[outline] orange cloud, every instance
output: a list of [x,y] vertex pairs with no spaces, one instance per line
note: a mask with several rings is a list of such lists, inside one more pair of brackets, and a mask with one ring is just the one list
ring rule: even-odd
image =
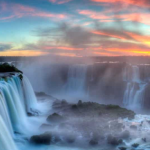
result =
[[125,40],[126,38],[125,37],[113,34],[110,34],[103,31],[98,31],[94,30],[92,31],[91,32],[91,33],[99,35],[102,35],[111,37]]
[[143,35],[139,35],[131,32],[127,32],[128,36],[129,35],[137,41],[145,45],[150,46],[150,36]]
[[50,54],[47,52],[38,51],[24,50],[22,51],[16,50],[12,51],[0,51],[0,56],[38,56]]
[[91,0],[91,1],[99,3],[122,3],[132,5],[143,7],[149,7],[150,5],[150,4],[149,0]]

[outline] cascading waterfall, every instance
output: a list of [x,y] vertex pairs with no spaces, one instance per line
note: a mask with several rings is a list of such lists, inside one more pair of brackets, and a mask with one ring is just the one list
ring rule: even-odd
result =
[[8,129],[7,128],[7,127],[1,116],[0,117],[0,149],[3,150],[17,150],[17,149],[14,142]]
[[1,94],[0,97],[0,114],[4,121],[11,135],[14,136],[13,131],[13,130],[10,118],[9,117],[9,113],[7,109],[7,106],[5,100],[2,96]]
[[85,95],[86,93],[86,87],[85,89],[86,83],[87,68],[88,66],[86,65],[74,65],[69,67],[68,76],[67,84],[66,85],[67,93],[75,94],[80,95]]
[[29,81],[28,79],[24,74],[23,79],[23,90],[24,88],[23,92],[24,90],[25,102],[27,107],[27,111],[33,113],[34,113],[34,112],[37,108],[37,100],[34,92],[30,82]]
[[24,123],[26,119],[26,113],[24,108],[21,102],[21,99],[19,94],[17,90],[17,86],[14,81],[15,80],[13,79],[17,77],[11,77],[9,79],[9,77],[5,79],[5,82],[4,79],[1,79],[0,84],[1,93],[3,97],[4,98],[7,105],[7,108],[9,113],[10,119],[12,123],[13,129],[17,132],[22,132],[22,128],[24,125]]
[[20,75],[16,73],[15,75],[11,75],[7,74],[7,77],[0,78],[0,149],[5,150],[17,150],[17,149],[12,138],[12,137],[16,137],[15,136],[14,132],[23,134],[27,134],[28,131],[26,121],[27,123],[27,108],[31,110],[37,109],[36,108],[37,100],[35,96],[34,92],[30,83],[26,76],[23,76],[23,83],[21,80],[19,76]]
[[[124,94],[123,104],[128,107],[134,109],[138,109],[142,108],[144,100],[144,93],[147,86],[147,83],[145,83],[140,80],[140,76],[139,67],[137,66],[131,66],[132,71],[131,74],[131,78],[132,79],[128,80],[129,79],[128,72],[126,72],[123,74],[127,76],[126,78],[124,75],[124,81],[128,82],[127,83],[127,87]],[[124,70],[127,71],[127,69]]]

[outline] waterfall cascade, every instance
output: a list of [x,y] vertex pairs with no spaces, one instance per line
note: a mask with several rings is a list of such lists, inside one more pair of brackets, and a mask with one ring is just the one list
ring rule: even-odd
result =
[[1,117],[0,115],[0,133],[1,131],[0,136],[0,149],[3,150],[17,150],[17,149],[14,142],[8,129],[7,128],[6,124]]
[[130,108],[137,109],[141,109],[143,105],[144,99],[144,94],[148,83],[143,82],[140,78],[140,74],[139,67],[137,66],[130,66],[131,68],[131,73],[130,71],[129,73],[127,68],[125,68],[124,77],[124,81],[127,82],[127,86],[124,94],[124,98],[123,101],[124,105]]
[[3,75],[6,77],[0,78],[0,149],[5,150],[17,150],[17,149],[12,138],[13,136],[14,138],[14,132],[24,134],[27,132],[26,127],[27,111],[36,109],[36,105],[37,101],[33,90],[30,83],[27,78],[28,77],[23,76],[23,83],[21,80],[18,73],[14,73],[16,74]]
[[71,94],[84,95],[86,94],[86,80],[87,70],[88,66],[86,65],[74,65],[69,67],[68,75],[68,79],[66,85],[66,89],[68,90],[66,90],[68,94],[71,93]]

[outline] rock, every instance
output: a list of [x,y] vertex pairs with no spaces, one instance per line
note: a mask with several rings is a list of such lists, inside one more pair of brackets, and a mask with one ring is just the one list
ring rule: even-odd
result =
[[143,143],[144,142],[147,142],[146,138],[142,138]]
[[130,128],[134,130],[137,130],[137,126],[133,125],[131,125]]
[[127,150],[127,148],[125,147],[119,147],[119,150]]
[[74,135],[68,135],[66,136],[65,137],[66,141],[69,143],[74,143],[76,138]]
[[60,115],[56,113],[52,113],[54,114],[48,116],[47,121],[53,123],[60,123],[64,121],[64,117],[63,117]]
[[55,127],[53,125],[47,124],[42,124],[40,127],[40,129],[50,130],[48,129]]
[[79,100],[77,105],[80,106],[82,106],[83,102],[82,104],[82,100]]
[[123,139],[128,139],[130,136],[130,132],[127,130],[124,131],[118,136]]
[[77,110],[78,108],[79,107],[75,104],[70,107],[74,110]]
[[132,143],[132,147],[136,148],[140,145],[138,143],[134,143],[133,145]]
[[111,135],[109,135],[107,139],[108,144],[110,144],[116,146],[123,143],[122,139],[116,138],[118,137],[114,137]]
[[50,134],[49,133],[45,133],[40,135],[35,135],[30,138],[30,142],[35,144],[39,144],[50,145],[51,141],[51,137],[52,138]]
[[68,105],[68,103],[64,98],[61,102],[61,105],[64,106]]
[[94,145],[93,146],[98,144],[98,140],[96,139],[91,139],[89,142],[90,145]]
[[55,135],[54,138],[54,143],[60,142],[61,140],[61,138],[57,135]]

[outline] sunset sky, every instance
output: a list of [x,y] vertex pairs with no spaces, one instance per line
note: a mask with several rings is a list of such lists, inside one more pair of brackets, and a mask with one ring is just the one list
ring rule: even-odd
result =
[[4,0],[0,0],[0,56],[29,56],[52,55],[80,57],[85,56],[117,56],[150,55],[150,0]]

